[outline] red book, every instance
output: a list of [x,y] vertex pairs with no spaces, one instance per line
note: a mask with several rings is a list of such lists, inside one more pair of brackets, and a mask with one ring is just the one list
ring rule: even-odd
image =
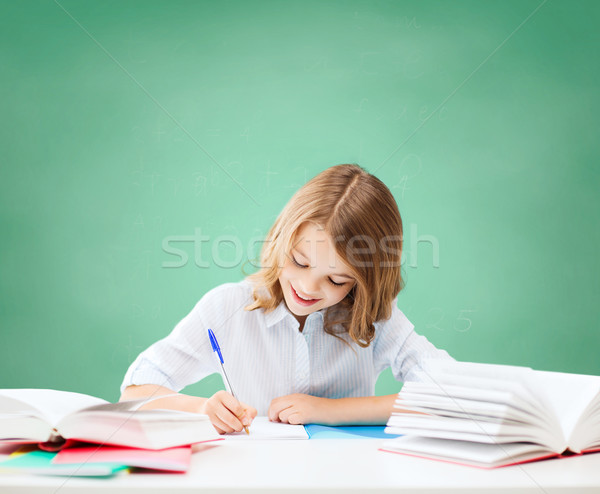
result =
[[66,465],[71,464],[80,464],[109,463],[131,467],[159,470],[167,472],[182,473],[188,470],[191,462],[192,446],[184,446],[159,450],[152,450],[128,448],[109,446],[88,446],[65,447],[52,459],[52,464]]

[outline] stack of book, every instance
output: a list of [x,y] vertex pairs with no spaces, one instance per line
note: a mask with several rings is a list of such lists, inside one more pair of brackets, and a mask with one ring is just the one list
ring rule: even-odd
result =
[[206,415],[170,410],[137,410],[144,400],[113,403],[85,394],[46,389],[0,389],[0,447],[4,453],[11,448],[13,453],[0,464],[0,471],[15,471],[56,475],[108,476],[132,467],[159,470],[167,472],[186,472],[190,464],[193,444],[221,439]]
[[384,443],[382,450],[487,468],[503,466],[554,457],[560,457],[600,451],[600,377],[556,372],[539,371],[524,367],[447,361],[430,361],[420,376],[420,382],[406,382],[397,398],[394,411],[388,422],[386,432],[403,435]]

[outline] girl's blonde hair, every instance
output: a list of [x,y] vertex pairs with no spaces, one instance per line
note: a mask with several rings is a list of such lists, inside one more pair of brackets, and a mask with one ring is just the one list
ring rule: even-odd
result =
[[346,164],[330,167],[312,179],[297,191],[284,208],[271,228],[262,249],[260,270],[248,278],[254,283],[253,302],[245,310],[263,308],[267,313],[273,310],[284,300],[279,280],[280,273],[294,244],[296,234],[304,222],[314,222],[329,234],[335,246],[337,255],[347,264],[356,280],[356,284],[342,301],[325,311],[324,330],[328,333],[337,336],[341,333],[348,333],[351,339],[361,347],[367,347],[374,338],[374,322],[391,317],[392,303],[404,285],[401,276],[402,222],[395,199],[384,183],[357,165]]

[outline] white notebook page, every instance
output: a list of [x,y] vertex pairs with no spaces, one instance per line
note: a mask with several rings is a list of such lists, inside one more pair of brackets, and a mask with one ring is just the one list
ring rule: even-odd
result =
[[227,440],[263,440],[292,439],[308,439],[308,435],[303,425],[295,425],[269,421],[268,417],[260,416],[255,418],[249,428],[249,435],[244,431],[225,434],[224,437]]

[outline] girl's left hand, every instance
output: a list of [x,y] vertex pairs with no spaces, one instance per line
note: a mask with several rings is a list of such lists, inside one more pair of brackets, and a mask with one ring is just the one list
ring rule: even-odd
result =
[[269,420],[279,422],[294,424],[323,423],[324,417],[327,417],[327,410],[333,400],[304,394],[297,393],[280,397],[273,400],[270,405],[268,413]]

